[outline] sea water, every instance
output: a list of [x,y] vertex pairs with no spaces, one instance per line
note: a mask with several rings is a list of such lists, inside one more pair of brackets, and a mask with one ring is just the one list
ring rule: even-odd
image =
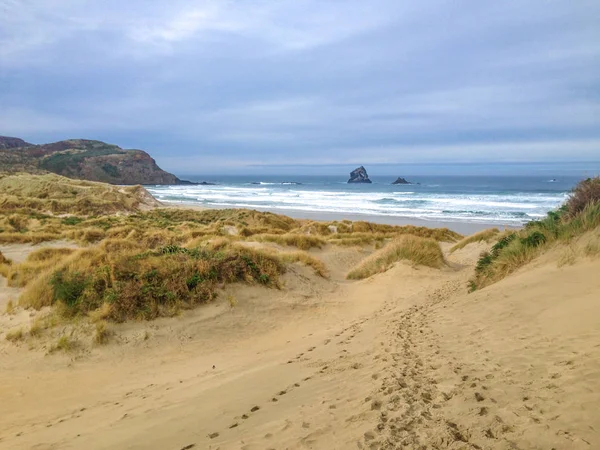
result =
[[335,213],[339,216],[350,215],[381,216],[434,221],[466,222],[505,225],[520,225],[531,220],[541,218],[565,201],[574,185],[583,177],[581,173],[562,172],[558,166],[555,171],[532,174],[500,175],[494,172],[484,176],[475,174],[431,175],[404,175],[413,184],[403,185],[393,185],[394,176],[371,175],[372,184],[347,184],[347,174],[317,175],[217,175],[189,176],[192,181],[211,181],[217,185],[146,186],[159,201],[223,208],[252,208],[277,212],[294,211],[297,218],[303,212],[313,215],[320,213]]

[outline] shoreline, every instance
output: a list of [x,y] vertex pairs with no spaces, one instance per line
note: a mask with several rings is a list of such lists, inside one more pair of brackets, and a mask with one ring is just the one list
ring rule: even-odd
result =
[[[270,208],[230,208],[233,209],[248,209],[284,215],[295,219],[321,221],[340,221],[344,220],[359,221],[364,221],[381,224],[404,226],[408,225],[419,226],[430,228],[446,228],[466,236],[473,234],[482,230],[491,228],[508,229],[517,229],[522,227],[511,224],[501,224],[489,222],[469,222],[436,220],[434,221],[422,219],[397,216],[388,216],[372,215],[356,213],[341,213],[321,211],[302,211],[290,209]],[[188,203],[170,202],[160,201],[165,207],[201,210],[214,209],[231,209],[229,208],[215,207]]]

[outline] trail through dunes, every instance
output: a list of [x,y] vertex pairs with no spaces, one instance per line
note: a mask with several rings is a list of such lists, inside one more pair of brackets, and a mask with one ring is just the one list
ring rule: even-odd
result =
[[[120,325],[116,342],[84,354],[51,354],[27,350],[27,344],[0,343],[0,448],[19,449],[377,449],[600,449],[600,259],[583,258],[559,269],[555,255],[547,255],[500,282],[469,295],[465,287],[483,243],[477,243],[446,255],[450,264],[442,270],[399,263],[386,272],[360,281],[347,281],[343,275],[365,255],[361,250],[328,248],[314,252],[330,267],[331,280],[318,279],[309,268],[295,264],[285,276],[285,288],[280,291],[244,286],[228,287],[221,300],[179,317]],[[226,298],[236,298],[233,309]]]

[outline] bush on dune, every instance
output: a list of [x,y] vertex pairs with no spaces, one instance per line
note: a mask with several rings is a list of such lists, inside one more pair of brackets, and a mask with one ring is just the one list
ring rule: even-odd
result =
[[[208,248],[191,250],[176,246],[167,246],[155,251],[146,251],[141,247],[131,249],[119,247],[114,240],[112,246],[92,248],[78,251],[52,271],[43,273],[35,280],[27,285],[20,299],[21,306],[38,308],[58,303],[60,312],[65,316],[70,317],[92,313],[100,308],[108,308],[107,319],[119,322],[131,319],[149,320],[162,316],[170,316],[181,310],[212,300],[216,295],[218,286],[228,283],[239,282],[255,283],[277,287],[279,276],[285,269],[284,265],[274,256],[244,248],[228,246],[218,250]],[[110,248],[121,251],[106,251]]]
[[423,238],[411,235],[405,235],[395,239],[380,250],[375,252],[363,261],[347,275],[347,279],[362,279],[378,273],[387,271],[395,263],[401,260],[406,260],[416,265],[422,265],[437,268],[442,267],[444,263],[443,253],[438,242],[429,238]]
[[565,209],[568,215],[573,218],[585,210],[588,205],[600,203],[600,177],[596,176],[582,181],[575,187],[565,205]]
[[594,177],[580,182],[574,189],[572,194],[562,207],[555,211],[550,211],[544,219],[530,222],[521,230],[502,236],[489,252],[483,252],[476,266],[474,278],[468,283],[471,291],[482,288],[500,280],[532,260],[539,255],[554,242],[567,242],[599,227],[600,223],[600,178]]

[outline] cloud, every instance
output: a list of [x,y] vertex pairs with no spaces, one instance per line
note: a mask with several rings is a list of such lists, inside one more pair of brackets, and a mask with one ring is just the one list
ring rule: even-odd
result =
[[93,2],[89,0],[0,0],[0,132],[38,141],[80,136],[102,139],[126,147],[141,147],[181,168],[265,163],[381,162],[419,157],[444,160],[533,158],[582,159],[600,155],[600,49],[594,43],[600,41],[600,31],[595,20],[600,12],[597,2],[570,4],[557,1],[505,2],[488,3],[471,0],[433,0],[427,3],[380,0],[317,1],[145,0]]

